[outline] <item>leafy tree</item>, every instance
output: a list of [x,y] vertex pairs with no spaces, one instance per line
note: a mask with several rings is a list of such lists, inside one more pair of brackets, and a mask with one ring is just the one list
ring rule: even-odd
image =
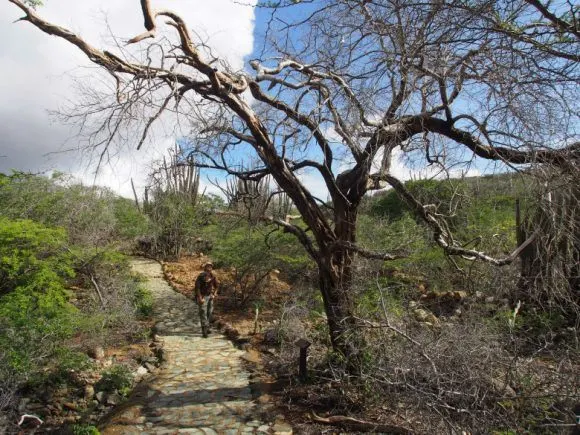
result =
[[[577,123],[578,117],[577,57],[560,54],[577,52],[579,41],[573,8],[572,16],[550,13],[542,3],[529,1],[426,2],[347,0],[311,2],[281,1],[272,6],[279,19],[271,19],[270,38],[262,51],[265,58],[249,62],[254,74],[233,71],[215,60],[202,41],[195,40],[182,18],[169,10],[153,10],[149,0],[141,1],[146,31],[127,42],[165,48],[160,56],[143,64],[95,47],[69,30],[49,23],[19,0],[8,0],[24,12],[23,19],[48,34],[68,41],[113,77],[118,90],[111,96],[100,95],[90,109],[77,108],[76,115],[105,117],[116,132],[122,127],[137,128],[140,148],[150,127],[172,101],[185,110],[176,110],[197,129],[191,150],[200,159],[197,166],[222,170],[243,179],[257,181],[269,175],[292,200],[308,229],[277,218],[271,220],[297,237],[317,265],[332,345],[345,356],[355,371],[361,356],[351,288],[353,258],[358,255],[385,260],[395,260],[398,254],[370,252],[357,244],[356,231],[360,204],[367,192],[389,185],[400,195],[406,205],[428,228],[445,254],[502,265],[515,261],[518,251],[501,259],[465,246],[450,230],[443,217],[419,201],[389,169],[393,151],[400,150],[420,166],[435,166],[446,172],[475,160],[492,161],[505,168],[521,165],[553,166],[557,172],[577,179],[578,161]],[[314,197],[299,175],[304,169],[316,172],[324,181],[331,199],[330,205]],[[253,151],[262,165],[247,172],[228,157],[235,148]],[[524,27],[536,38],[536,18],[552,27],[551,39],[545,42],[520,32]],[[156,40],[158,19],[163,17],[176,32],[175,39]],[[143,119],[135,119],[134,112],[149,114]],[[245,94],[250,93],[256,104],[249,104]],[[95,140],[106,147],[111,140]],[[104,134],[99,127],[94,135]]]
[[221,219],[218,223],[204,228],[202,234],[212,241],[213,247],[211,254],[217,266],[234,268],[234,284],[243,304],[253,298],[259,298],[261,286],[267,281],[270,273],[273,269],[277,269],[291,279],[295,278],[304,273],[312,263],[294,237],[277,231],[272,232],[271,228],[263,224],[259,225],[248,225],[238,220],[233,226],[229,219]]

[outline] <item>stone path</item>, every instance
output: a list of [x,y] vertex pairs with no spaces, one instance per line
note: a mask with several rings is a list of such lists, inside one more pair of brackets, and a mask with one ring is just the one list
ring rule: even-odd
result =
[[245,369],[241,358],[244,352],[234,347],[231,342],[218,333],[212,332],[207,339],[202,338],[195,303],[172,289],[163,278],[161,267],[157,262],[137,258],[133,263],[134,269],[149,278],[147,285],[154,297],[154,319],[163,319],[156,323],[156,331],[163,349],[163,364],[151,379],[137,388],[126,403],[118,408],[101,430],[102,434],[239,434],[243,433],[292,434],[292,428],[285,423],[281,415],[273,416],[272,404],[260,404],[259,392],[255,392],[250,383],[249,374]]

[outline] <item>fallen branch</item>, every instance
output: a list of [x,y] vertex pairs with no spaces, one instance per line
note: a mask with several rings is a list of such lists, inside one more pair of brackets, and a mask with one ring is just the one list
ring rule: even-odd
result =
[[313,412],[311,417],[313,421],[320,423],[328,424],[342,427],[346,429],[365,432],[382,432],[390,434],[413,434],[414,432],[410,429],[395,425],[372,422],[365,421],[350,417],[342,416],[331,416],[326,418],[318,416]]

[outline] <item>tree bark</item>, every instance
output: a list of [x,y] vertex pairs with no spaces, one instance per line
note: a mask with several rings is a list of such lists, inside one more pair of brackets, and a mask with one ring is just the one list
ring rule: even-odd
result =
[[354,244],[356,240],[356,224],[357,212],[356,207],[352,208],[344,207],[337,204],[335,208],[335,232],[337,240],[321,246],[319,259],[317,259],[320,291],[322,295],[329,328],[329,333],[333,349],[344,356],[349,371],[353,374],[360,374],[361,364],[361,353],[364,346],[364,340],[355,322],[352,286],[352,264],[355,254],[345,247],[345,244]]

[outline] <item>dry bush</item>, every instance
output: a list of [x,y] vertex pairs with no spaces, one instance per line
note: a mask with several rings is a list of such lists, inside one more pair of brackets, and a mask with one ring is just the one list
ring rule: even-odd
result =
[[526,340],[528,318],[503,300],[517,284],[516,280],[497,273],[483,274],[488,279],[480,285],[486,291],[482,297],[468,296],[461,306],[461,313],[434,319],[431,325],[416,317],[415,308],[427,309],[412,302],[422,294],[410,275],[398,277],[410,282],[379,286],[367,278],[373,265],[362,262],[356,266],[359,286],[353,290],[359,303],[359,328],[363,331],[365,346],[360,352],[362,371],[360,378],[351,377],[345,360],[339,354],[329,351],[325,319],[315,295],[315,289],[306,285],[295,289],[292,300],[286,304],[274,332],[280,344],[276,367],[279,373],[296,375],[298,350],[294,343],[298,338],[306,338],[313,343],[309,350],[310,375],[308,389],[296,388],[296,383],[286,391],[289,402],[314,410],[333,414],[358,415],[363,419],[386,420],[395,415],[398,422],[421,433],[488,433],[513,430],[537,433],[554,433],[572,423],[572,407],[580,400],[579,355],[572,335],[555,343],[553,335],[545,334],[543,348],[534,343],[535,354],[529,354],[530,345]]

